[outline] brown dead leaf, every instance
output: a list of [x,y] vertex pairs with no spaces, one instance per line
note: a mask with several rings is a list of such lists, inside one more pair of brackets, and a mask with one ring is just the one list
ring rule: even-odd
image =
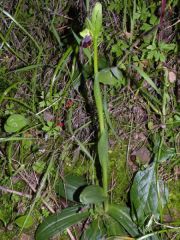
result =
[[20,238],[20,240],[31,240],[31,237],[28,235],[24,233],[23,233]]
[[141,149],[135,150],[133,151],[131,155],[134,156],[136,156],[136,159],[142,163],[143,164],[148,164],[150,162],[151,156],[150,152],[147,148],[147,147],[144,146],[140,148]]

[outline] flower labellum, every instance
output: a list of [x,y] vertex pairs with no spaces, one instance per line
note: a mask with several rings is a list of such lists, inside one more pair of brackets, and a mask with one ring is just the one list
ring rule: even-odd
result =
[[90,35],[86,35],[83,39],[81,44],[83,48],[87,48],[91,46],[92,42],[92,39]]

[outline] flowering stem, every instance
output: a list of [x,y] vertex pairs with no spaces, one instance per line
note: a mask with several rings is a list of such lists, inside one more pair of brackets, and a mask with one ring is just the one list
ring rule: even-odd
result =
[[97,38],[94,38],[94,76],[95,74],[94,81],[94,94],[97,110],[99,123],[100,129],[100,133],[101,135],[104,131],[105,127],[104,120],[103,109],[102,96],[100,88],[100,85],[97,77],[98,69],[98,49]]
[[[103,108],[102,95],[101,91],[100,86],[97,75],[98,71],[98,49],[97,38],[94,38],[94,75],[94,93],[95,101],[97,109],[99,125],[100,129],[100,140],[105,133],[105,125]],[[107,197],[108,194],[108,179],[107,170],[106,164],[102,164],[101,162],[102,170],[102,179],[104,192]],[[108,205],[108,201],[105,201],[105,209],[107,210]],[[108,149],[104,149],[104,151],[108,151]],[[105,159],[100,159],[100,161],[103,161]]]

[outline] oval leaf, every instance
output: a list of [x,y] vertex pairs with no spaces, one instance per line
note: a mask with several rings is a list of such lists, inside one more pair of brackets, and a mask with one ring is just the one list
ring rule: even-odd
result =
[[124,84],[124,81],[123,76],[120,70],[116,67],[111,67],[113,68],[106,68],[102,70],[97,73],[97,77],[99,82],[105,84],[113,86],[119,85],[120,84]]
[[86,204],[95,204],[100,203],[104,201],[105,201],[106,197],[106,196],[103,189],[101,187],[94,185],[89,186],[85,187],[81,194],[80,195],[80,199],[81,203]]
[[14,114],[10,116],[9,117],[6,122],[4,126],[5,131],[9,133],[12,133],[20,131],[20,130],[28,124],[28,120],[22,115],[18,114]]
[[79,197],[80,193],[87,184],[87,183],[84,177],[70,174],[70,175],[65,176],[64,182],[63,180],[60,180],[56,185],[55,190],[56,188],[56,193],[65,198],[68,200],[73,201],[79,201]]
[[[154,216],[158,218],[160,213],[161,208],[167,203],[168,193],[167,189],[164,184],[163,181],[157,181],[155,171],[155,165],[152,165],[152,166],[142,171],[139,171],[136,175],[134,179],[133,184],[130,191],[130,197],[132,209],[132,213],[134,217],[137,221],[140,226],[143,225],[146,219],[153,214]],[[159,193],[158,191],[159,188]]]
[[46,218],[43,222],[38,228],[36,234],[36,240],[49,240],[49,238],[63,231],[67,228],[71,226],[80,222],[85,219],[89,216],[89,212],[87,210],[83,212],[78,212],[80,207],[81,206],[77,206],[73,207],[70,207],[63,210],[59,213],[52,215]]
[[31,216],[23,215],[25,216],[18,217],[15,221],[16,224],[21,228],[27,228],[31,227],[34,223],[32,216]]

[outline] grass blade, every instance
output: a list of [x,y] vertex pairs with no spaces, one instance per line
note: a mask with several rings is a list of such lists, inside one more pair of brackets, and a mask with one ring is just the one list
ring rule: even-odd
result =
[[35,37],[32,37],[30,33],[21,25],[18,21],[13,18],[15,17],[13,17],[6,11],[0,7],[0,11],[14,22],[26,35],[30,38],[37,48],[39,50],[40,48],[39,44],[37,42],[34,38]]
[[160,90],[157,88],[155,84],[152,80],[140,67],[136,66],[134,66],[135,70],[140,74],[142,78],[144,78],[151,87],[159,94],[160,94]]

